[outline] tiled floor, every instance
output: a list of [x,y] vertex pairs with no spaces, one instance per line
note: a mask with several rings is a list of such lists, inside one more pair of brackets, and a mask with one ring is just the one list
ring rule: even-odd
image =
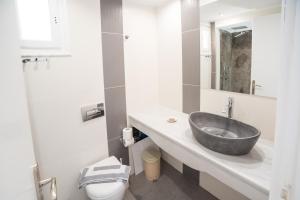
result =
[[127,190],[124,200],[136,200],[136,199],[133,195],[130,190]]
[[147,181],[143,173],[136,176],[131,177],[130,184],[130,189],[133,195],[135,196],[136,200],[218,200],[218,199],[196,184],[189,181],[180,173],[168,164],[162,161],[162,167],[161,176],[157,182],[151,182]]

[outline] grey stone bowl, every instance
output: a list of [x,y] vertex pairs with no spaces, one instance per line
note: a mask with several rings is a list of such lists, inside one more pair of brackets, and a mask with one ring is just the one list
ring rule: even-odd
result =
[[252,149],[256,143],[261,134],[259,130],[251,126],[241,122],[235,120],[212,114],[208,113],[200,112],[192,112],[189,117],[189,122],[194,136],[198,142],[204,146],[209,149],[223,154],[232,155],[241,155],[248,154]]

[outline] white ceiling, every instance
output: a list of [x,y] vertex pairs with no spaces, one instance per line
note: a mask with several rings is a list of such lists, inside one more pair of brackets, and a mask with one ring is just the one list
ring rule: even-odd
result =
[[254,10],[258,10],[270,7],[276,6],[280,6],[281,2],[281,0],[218,0],[205,5],[201,6],[200,17],[202,22],[209,22],[228,17]]
[[[200,0],[200,5],[203,1],[204,4],[218,2],[223,2],[223,4],[227,4],[229,6],[244,8],[252,9],[271,6],[275,4],[280,4],[281,2],[281,0]],[[154,7],[163,5],[164,4],[168,1],[175,1],[173,0],[125,0],[128,2],[132,2],[138,4],[150,6],[154,6]]]
[[[274,6],[278,6],[281,4],[281,0],[200,0],[201,10],[200,14],[201,16],[201,21],[205,22],[209,22],[239,14],[247,12],[253,10],[257,9],[257,10],[266,8]],[[163,5],[169,1],[176,1],[174,0],[125,0],[125,2],[128,2],[141,5],[154,7],[158,7]]]
[[281,4],[281,0],[219,0],[222,2],[226,3],[226,4],[235,6],[243,8],[254,9],[259,9]]
[[200,17],[201,21],[206,22],[210,22],[215,21],[219,19],[225,18],[231,16],[236,15],[249,11],[249,9],[230,5],[225,3],[221,1],[217,1],[217,2],[212,3],[201,7],[200,13]]
[[141,5],[149,6],[153,7],[157,7],[162,5],[169,1],[174,1],[172,0],[126,0],[124,1],[129,2]]

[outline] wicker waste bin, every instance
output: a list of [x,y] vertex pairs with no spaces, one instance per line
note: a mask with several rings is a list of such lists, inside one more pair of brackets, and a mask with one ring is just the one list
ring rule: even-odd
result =
[[146,178],[150,181],[157,181],[160,175],[160,161],[161,155],[160,151],[154,148],[147,148],[143,153],[142,157],[144,164],[144,169]]

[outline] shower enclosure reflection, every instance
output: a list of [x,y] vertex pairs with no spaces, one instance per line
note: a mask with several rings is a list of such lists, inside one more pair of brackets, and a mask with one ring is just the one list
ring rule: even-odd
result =
[[220,90],[235,92],[241,93],[250,94],[251,80],[251,70],[252,48],[252,30],[250,30],[248,26],[239,26],[234,26],[220,29],[220,85]]
[[201,89],[214,89],[245,94],[272,97],[277,98],[277,86],[280,62],[280,31],[281,11],[280,6],[267,7],[263,7],[255,9],[246,9],[241,5],[234,5],[226,0],[221,0],[208,4],[202,5],[200,14],[201,26],[201,38],[200,42],[201,50]]

